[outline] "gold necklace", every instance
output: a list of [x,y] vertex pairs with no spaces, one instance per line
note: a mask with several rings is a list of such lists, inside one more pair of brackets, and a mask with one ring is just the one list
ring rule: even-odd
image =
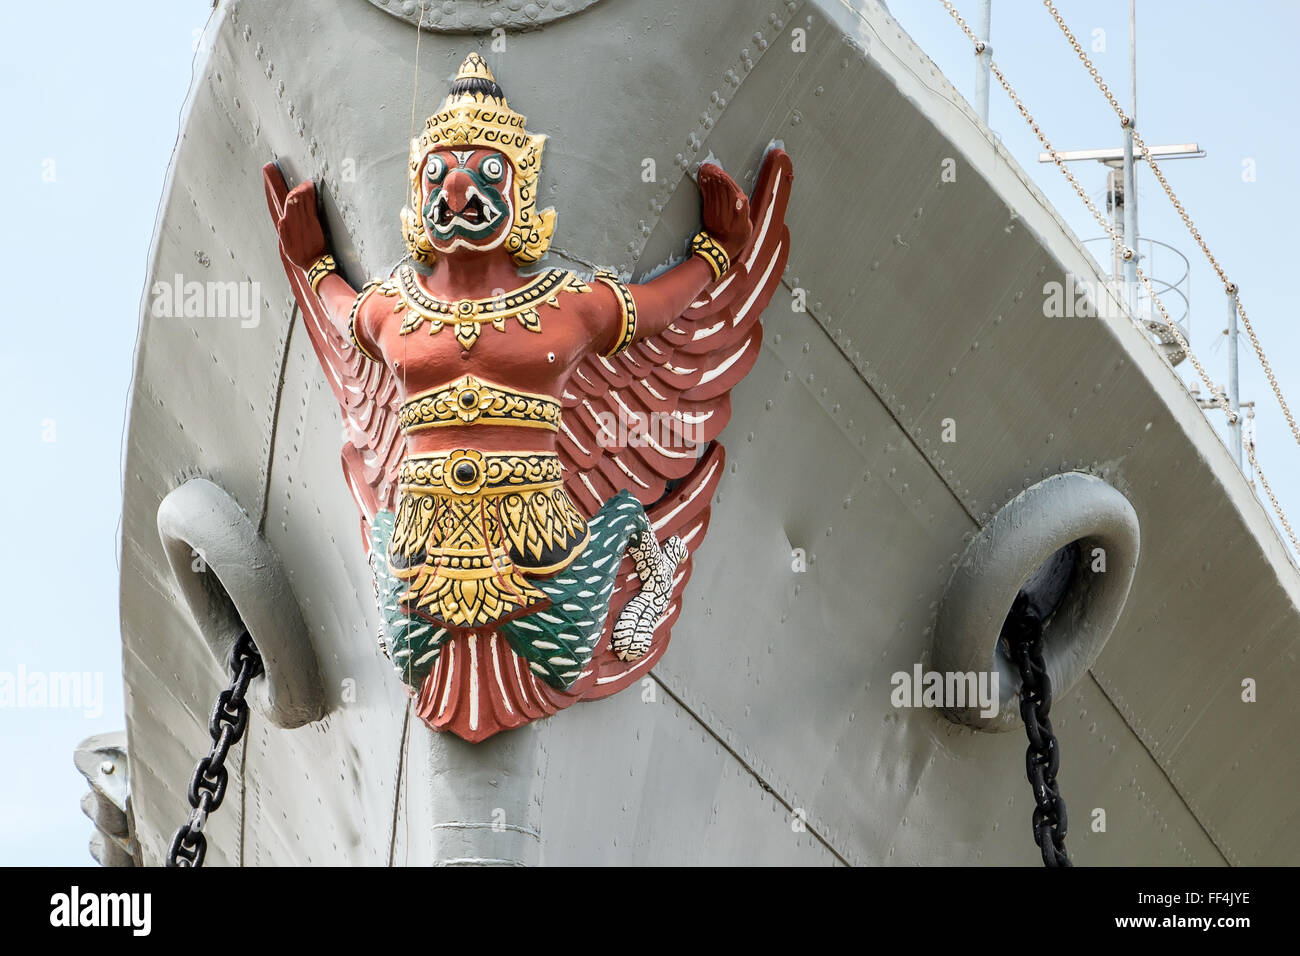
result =
[[586,293],[591,288],[571,271],[554,269],[538,274],[518,289],[490,298],[447,301],[433,298],[420,286],[415,270],[408,264],[400,267],[395,277],[378,289],[383,295],[400,297],[393,310],[397,313],[406,312],[399,333],[404,335],[414,332],[427,320],[430,334],[438,333],[446,324],[454,326],[456,340],[468,351],[477,340],[483,325],[489,323],[499,331],[505,332],[507,319],[515,317],[523,328],[532,332],[542,331],[538,309],[544,304],[560,309],[558,297],[561,292]]

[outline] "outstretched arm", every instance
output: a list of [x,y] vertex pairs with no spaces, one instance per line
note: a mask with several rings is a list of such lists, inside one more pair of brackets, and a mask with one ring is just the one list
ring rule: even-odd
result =
[[[713,268],[699,255],[692,255],[685,261],[646,283],[629,286],[637,311],[636,341],[657,334],[682,315],[690,305],[715,279]],[[716,164],[708,163],[699,167],[698,184],[701,195],[704,231],[720,245],[732,261],[744,249],[752,230],[748,197],[736,182]]]
[[[319,219],[315,186],[311,181],[301,183],[291,191],[286,191],[286,184],[280,171],[274,163],[268,163],[263,169],[265,188],[275,210],[277,232],[283,254],[294,265],[307,273],[328,252],[323,229]],[[331,271],[316,283],[316,293],[323,303],[332,322],[342,335],[347,336],[349,315],[358,293],[336,272]]]

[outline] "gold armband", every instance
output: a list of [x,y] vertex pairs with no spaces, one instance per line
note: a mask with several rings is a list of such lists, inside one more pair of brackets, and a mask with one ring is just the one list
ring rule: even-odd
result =
[[691,247],[692,255],[701,257],[709,264],[714,274],[715,281],[721,278],[730,267],[730,258],[722,246],[705,231],[700,231],[692,238]]
[[313,293],[317,293],[319,284],[325,276],[336,272],[336,264],[332,255],[326,254],[318,258],[308,269],[307,278]]
[[635,338],[637,323],[636,305],[631,292],[616,273],[609,270],[600,269],[595,271],[592,279],[606,285],[613,290],[620,305],[622,320],[621,332],[615,346],[606,354],[606,358],[612,357],[630,347]]

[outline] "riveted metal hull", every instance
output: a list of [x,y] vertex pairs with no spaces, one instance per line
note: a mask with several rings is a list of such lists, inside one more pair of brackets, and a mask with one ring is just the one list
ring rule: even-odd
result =
[[[339,468],[341,422],[282,275],[258,169],[275,158],[290,180],[317,179],[342,270],[355,284],[391,268],[404,252],[396,215],[405,195],[416,46],[415,27],[361,0],[222,1],[205,36],[210,52],[193,88],[157,228],[150,281],[257,281],[259,319],[156,317],[145,298],[126,460],[122,558],[123,637],[134,825],[145,863],[157,864],[186,812],[185,789],[223,673],[198,634],[157,535],[162,498],[193,476],[209,478],[237,501],[280,558],[314,648],[328,715],[291,731],[255,717],[232,761],[231,795],[209,824],[209,864],[563,863],[1032,864],[1022,740],[950,724],[937,710],[893,708],[890,675],[929,660],[938,605],[965,545],[1002,505],[1045,476],[1075,469],[1103,477],[1132,502],[1144,545],[1125,611],[1096,664],[1052,712],[1064,754],[1060,782],[1072,810],[1071,851],[1080,864],[1239,864],[1300,862],[1300,831],[1287,827],[1300,766],[1288,687],[1299,681],[1300,575],[1223,445],[1164,361],[1127,319],[1044,319],[1042,284],[1096,269],[1056,214],[923,54],[875,3],[602,0],[536,29],[507,33],[507,52],[494,55],[488,34],[425,32],[420,41],[416,120],[427,114],[468,49],[481,49],[531,128],[549,134],[540,201],[560,211],[551,260],[576,268],[609,265],[641,275],[674,256],[698,225],[698,195],[686,171],[711,152],[748,187],[769,140],[781,139],[795,162],[789,271],[765,315],[764,353],[733,396],[725,475],[669,652],[640,686],[474,748],[407,722],[407,700],[374,642],[378,620],[354,505]],[[1248,676],[1270,686],[1248,705],[1239,692]],[[1106,832],[1088,828],[1093,808],[1106,810]],[[806,52],[791,49],[792,28],[807,30]],[[957,182],[940,179],[945,159],[956,160]],[[957,441],[941,440],[944,419],[955,420]],[[806,572],[791,569],[795,548],[807,554]]]

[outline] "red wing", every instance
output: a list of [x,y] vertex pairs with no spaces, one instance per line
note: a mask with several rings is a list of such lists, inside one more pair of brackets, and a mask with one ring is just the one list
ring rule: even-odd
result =
[[[281,260],[301,312],[306,331],[341,410],[344,423],[344,443],[341,456],[344,474],[361,514],[363,540],[369,550],[369,524],[380,509],[394,510],[397,485],[397,472],[405,445],[398,427],[398,393],[396,380],[387,366],[369,360],[336,328],[320,298],[311,290],[305,271],[292,263],[281,250]],[[276,164],[270,163],[263,167],[266,196],[273,222],[279,220],[289,190]]]
[[[790,159],[781,149],[772,149],[766,154],[750,206],[754,229],[749,243],[723,279],[711,287],[661,334],[645,339],[612,359],[590,356],[576,370],[562,398],[564,408],[558,447],[565,470],[565,490],[589,515],[624,487],[646,506],[660,541],[679,533],[692,555],[706,533],[712,496],[723,470],[724,454],[716,439],[730,418],[730,391],[752,368],[761,346],[761,315],[781,280],[788,254],[789,234],[785,219],[793,175]],[[689,557],[679,569],[669,610],[660,624],[649,655],[629,664],[615,659],[607,640],[620,610],[639,587],[630,557],[624,560],[592,676],[574,690],[589,699],[610,695],[648,672],[668,644],[665,636],[676,618],[692,561]]]

